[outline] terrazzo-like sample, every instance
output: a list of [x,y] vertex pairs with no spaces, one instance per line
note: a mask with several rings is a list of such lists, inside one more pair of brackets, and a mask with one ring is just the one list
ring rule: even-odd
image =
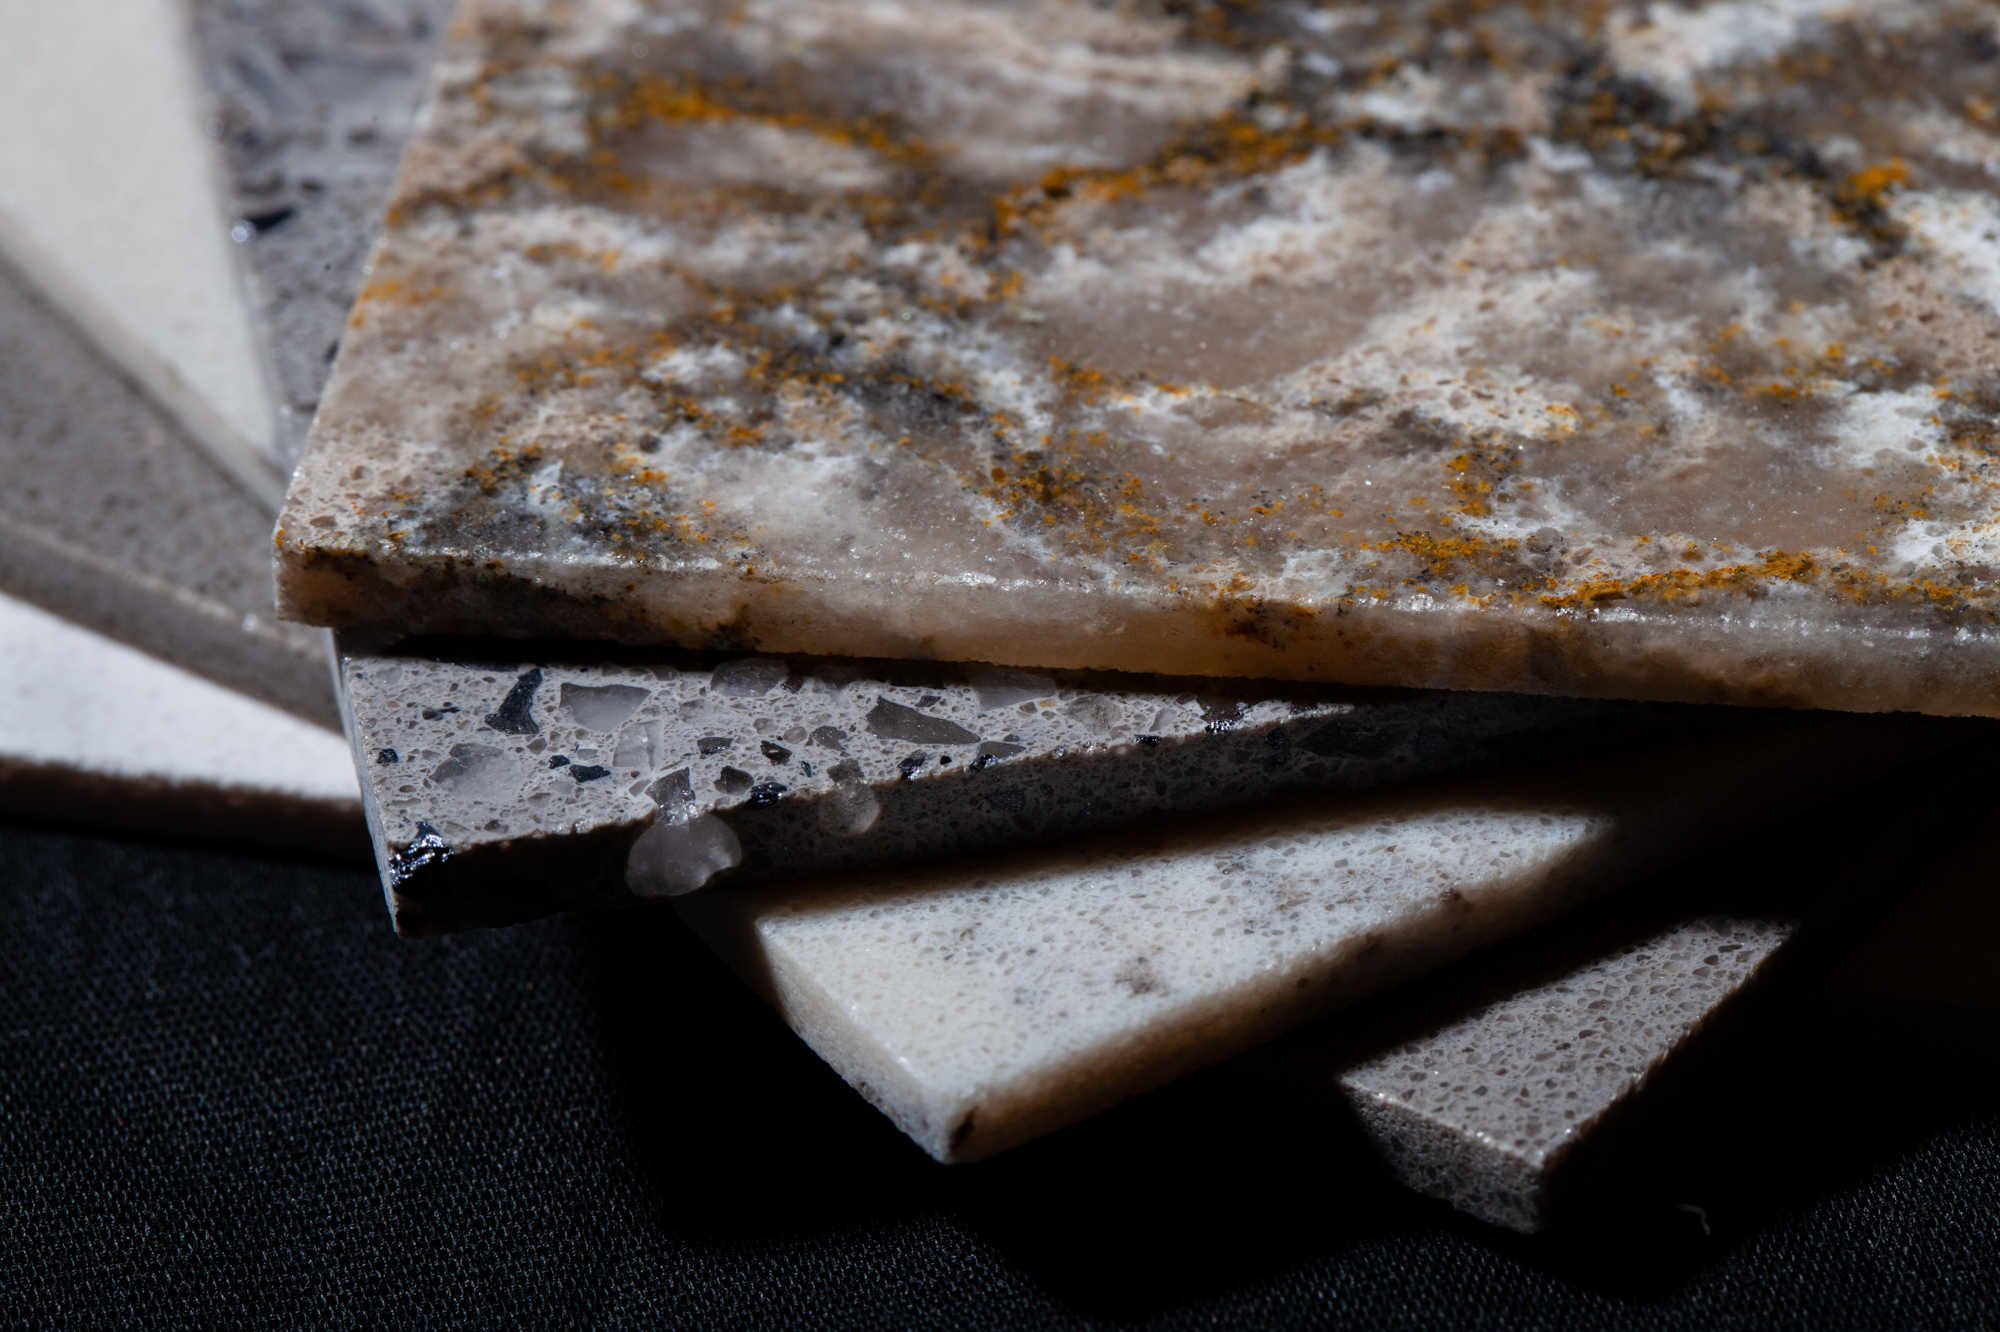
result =
[[287,473],[299,455],[341,335],[453,6],[453,0],[371,0],[365,4],[327,4],[312,0],[189,0],[197,51],[215,107],[215,129],[225,151],[234,225],[278,395],[278,452]]
[[1797,920],[1714,916],[1676,923],[1597,957],[1553,980],[1499,995],[1412,1040],[1332,1073],[1338,1087],[1400,1181],[1488,1221],[1521,1231],[1540,1231],[1551,1218],[1551,1181],[1570,1155],[1598,1134],[1756,981],[1798,930]]
[[351,759],[339,737],[0,593],[0,814],[90,827],[356,858],[365,855],[365,830]]
[[1560,5],[1129,6],[772,0],[615,6],[466,0],[280,529],[285,612],[317,624],[1463,688],[1957,713],[2000,713],[1993,444],[2000,415],[2000,15],[1982,0]]
[[1617,750],[1767,726],[1768,714],[1662,705],[1071,672],[1037,673],[993,666],[625,651],[549,646],[523,658],[520,644],[431,640],[370,653],[347,641],[338,650],[342,695],[392,914],[401,933],[417,935],[517,921],[565,908],[631,905],[711,885],[738,887],[1045,843],[1163,813],[1204,813],[1266,801],[1295,787],[1350,792],[1474,766]]
[[279,504],[289,465],[280,470],[275,443],[276,407],[232,248],[216,147],[203,132],[209,115],[191,49],[183,0],[0,0],[0,254],[153,396],[238,484],[272,510]]
[[1748,739],[1426,793],[1403,792],[1368,804],[1322,800],[1000,860],[680,898],[675,906],[846,1080],[939,1161],[975,1160],[1057,1128],[1488,943],[1516,934],[1609,889],[1921,758],[1957,737],[1950,726],[1905,718],[1810,721]]
[[329,729],[340,726],[322,632],[277,621],[268,565],[269,515],[193,446],[159,407],[0,267],[0,475],[0,590]]

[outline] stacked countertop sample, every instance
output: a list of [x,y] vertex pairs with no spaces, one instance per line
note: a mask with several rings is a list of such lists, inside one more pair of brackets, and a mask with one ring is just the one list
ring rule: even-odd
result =
[[1970,714],[1998,712],[1993,443],[2000,402],[1995,12],[1981,0],[1713,7],[1488,5],[1441,23],[1420,3],[1127,12],[1053,0],[1002,7],[779,0],[726,10],[691,2],[634,9],[474,0],[462,6],[280,527],[280,595],[287,614],[318,624],[1403,685]]
[[[336,629],[334,678],[393,920],[412,936],[669,899],[845,1078],[939,1160],[988,1156],[1481,949],[1480,959],[1228,1064],[1256,1094],[1345,1104],[1405,1180],[1495,1223],[1533,1230],[1650,1083],[1790,948],[1806,905],[1674,893],[1679,862],[1748,835],[1777,848],[1822,829],[1784,819],[1985,735],[1979,724],[1690,706],[1710,701],[1995,714],[1989,490],[2000,307],[1999,121],[1978,90],[2000,70],[2000,22],[1974,4],[1755,7],[1760,24],[1660,4],[1579,17],[1503,5],[1436,27],[1411,6],[1135,14],[1078,4],[899,6],[772,0],[737,11],[464,2],[393,198],[389,179],[450,6],[429,0],[351,10],[192,2],[246,290],[283,409],[265,450],[282,467],[320,412],[277,534],[282,613]],[[52,372],[17,371],[0,403],[35,485],[0,520],[0,569],[13,589],[316,720],[331,719],[316,636],[267,615],[241,493],[203,490],[188,417],[108,379],[62,322],[92,330],[31,274],[0,326]],[[352,819],[351,787],[317,789],[331,737],[212,690],[170,720],[262,747],[249,818],[279,827],[294,789]],[[171,476],[175,513],[93,552],[89,506],[130,513],[153,474]],[[56,712],[88,720],[94,677],[76,676]],[[1629,882],[1576,929],[1534,927]],[[4,754],[10,794],[52,772]],[[69,437],[108,460],[89,478],[58,447]],[[76,631],[0,605],[50,644]],[[356,270],[385,199],[389,218],[365,275]]]

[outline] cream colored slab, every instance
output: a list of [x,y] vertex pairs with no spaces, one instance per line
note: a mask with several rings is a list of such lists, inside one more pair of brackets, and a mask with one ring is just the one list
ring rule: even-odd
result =
[[0,243],[3,254],[169,409],[239,482],[274,510],[283,484],[274,462],[276,410],[234,257],[214,146],[203,132],[204,113],[181,6],[172,0],[0,0]]
[[315,850],[365,850],[357,780],[346,744],[332,733],[8,597],[0,596],[0,815],[43,817],[98,827],[121,827]]
[[1607,889],[1869,779],[1942,743],[1951,730],[1914,719],[1818,719],[1744,740],[1473,786],[1400,795],[1364,805],[1337,801],[1299,803],[1263,814],[992,862],[682,899],[677,905],[834,1068],[939,1161],[976,1160],[1090,1115],[1132,1094],[1238,1052],[1289,1027],[1525,929]]

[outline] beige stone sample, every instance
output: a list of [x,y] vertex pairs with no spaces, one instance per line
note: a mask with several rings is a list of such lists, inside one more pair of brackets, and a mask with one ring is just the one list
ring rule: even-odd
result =
[[1220,7],[1211,23],[1048,0],[1004,7],[798,0],[619,7],[467,0],[281,526],[280,579],[286,612],[312,623],[1371,683],[1953,713],[2000,713],[1995,438],[2000,419],[2000,139],[1993,7],[1973,1],[1731,6],[1741,26],[1671,4],[1497,5],[1441,26],[1417,3],[1319,9]]
[[181,0],[0,0],[0,233],[0,256],[34,284],[169,411],[237,482],[270,507],[282,496],[284,475],[276,456],[276,408],[235,257],[216,147],[203,130],[208,114],[189,39],[188,15]]
[[938,1160],[974,1160],[1050,1131],[1481,946],[1522,931],[1600,893],[1922,756],[1958,734],[1941,722],[1854,718],[1811,721],[1762,737],[1443,790],[1398,793],[1366,803],[1321,800],[1033,855],[679,899],[676,905],[839,1073]]

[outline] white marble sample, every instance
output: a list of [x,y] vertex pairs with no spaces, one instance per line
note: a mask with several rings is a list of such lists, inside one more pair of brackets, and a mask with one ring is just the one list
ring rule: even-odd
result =
[[1563,912],[1585,900],[1933,752],[1958,734],[1946,725],[1908,718],[1826,718],[1735,742],[1677,749],[1619,763],[1569,766],[1449,789],[1405,791],[1366,802],[1318,800],[1030,855],[677,899],[681,912],[841,1075],[939,1161],[974,1160],[1028,1140]]
[[0,814],[140,832],[224,840],[270,848],[354,855],[365,850],[359,795],[350,755],[339,736],[0,594]]
[[186,9],[179,0],[0,0],[0,256],[42,291],[169,411],[242,487],[274,509],[283,493],[283,475],[276,457],[276,405],[233,249],[218,150],[205,128],[209,115],[190,44]]
[[1428,0],[1341,6],[666,0],[645,6],[466,0],[281,523],[281,605],[306,622],[344,628],[611,638],[636,643],[1752,704],[2000,715],[2000,110],[2000,15],[1989,0],[1477,5],[1442,21]]
[[1796,919],[1747,916],[1707,916],[1675,923],[1614,948],[1553,979],[1500,995],[1391,1049],[1327,1072],[1398,1179],[1492,1223],[1523,1231],[1541,1230],[1551,1218],[1551,1182],[1568,1157],[1628,1105],[1759,979],[1800,927]]
[[629,905],[708,886],[733,887],[1042,844],[1164,813],[1205,813],[1258,804],[1294,788],[1351,792],[1483,765],[1612,752],[1770,725],[1771,714],[1670,705],[1061,671],[1046,674],[971,664],[759,657],[551,645],[431,640],[369,650],[342,638],[337,651],[341,695],[396,928],[413,935],[507,923],[562,909]]

